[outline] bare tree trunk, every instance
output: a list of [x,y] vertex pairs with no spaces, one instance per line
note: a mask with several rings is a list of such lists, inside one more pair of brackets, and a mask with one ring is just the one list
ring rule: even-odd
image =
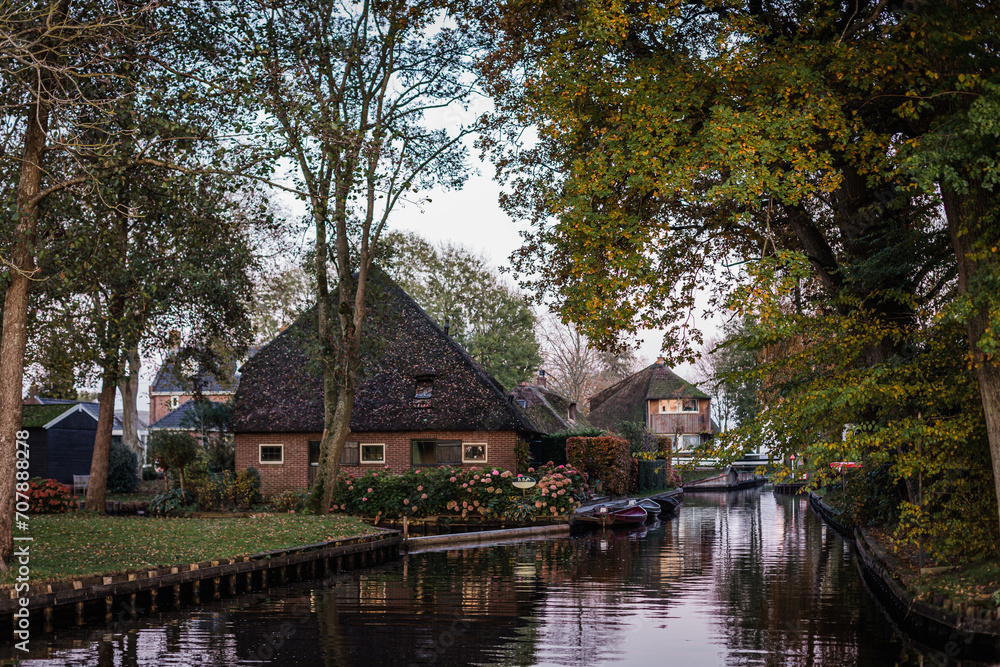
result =
[[[989,270],[981,265],[995,260],[992,253],[976,252],[976,245],[984,240],[984,236],[988,234],[993,245],[997,242],[997,230],[987,228],[997,224],[991,218],[997,210],[996,195],[992,196],[978,183],[971,183],[969,188],[970,194],[964,195],[942,188],[942,197],[957,260],[959,294],[969,294],[970,282],[974,282],[979,272]],[[985,355],[977,346],[990,324],[990,314],[986,306],[979,305],[966,321],[967,332],[981,397],[992,461],[995,494],[997,498],[998,517],[1000,517],[1000,370],[996,354]]]
[[140,361],[137,347],[133,346],[127,351],[128,375],[119,382],[119,389],[123,403],[123,443],[138,454],[140,467],[144,462],[144,455],[138,434],[139,421],[138,416],[137,400],[139,381]]
[[35,270],[33,249],[38,221],[37,198],[40,193],[43,172],[42,163],[49,111],[46,105],[36,98],[29,111],[20,176],[17,188],[17,208],[18,216],[11,259],[10,280],[4,299],[2,339],[0,343],[0,568],[6,571],[5,559],[13,553],[13,525],[15,480],[16,432],[20,429],[22,418],[22,391],[27,333],[27,323],[31,275]]
[[110,452],[111,439],[114,421],[114,408],[116,388],[116,384],[111,377],[105,374],[99,400],[99,415],[90,471],[90,476],[86,500],[86,511],[91,512],[104,513],[106,509],[106,489]]

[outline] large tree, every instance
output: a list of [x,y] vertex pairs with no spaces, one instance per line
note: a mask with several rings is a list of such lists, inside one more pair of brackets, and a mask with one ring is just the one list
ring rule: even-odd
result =
[[[967,349],[976,368],[995,472],[1000,473],[1000,377],[994,353],[997,308],[996,211],[997,148],[995,118],[1000,63],[994,39],[998,18],[988,3],[810,4],[636,2],[612,6],[597,2],[536,4],[516,1],[480,7],[494,50],[482,67],[497,99],[496,136],[485,145],[497,151],[515,186],[505,205],[533,223],[517,265],[535,290],[553,295],[562,314],[604,345],[615,345],[618,333],[652,325],[668,329],[666,348],[684,356],[682,332],[696,289],[718,279],[714,265],[743,268],[724,271],[753,285],[740,296],[749,304],[792,274],[796,279],[782,295],[791,310],[767,310],[761,329],[782,325],[782,314],[843,317],[859,346],[853,364],[876,369],[931,347],[923,326],[957,269],[959,298],[943,311],[967,325]],[[527,126],[538,128],[534,145],[500,140]],[[911,403],[901,411],[923,414]],[[937,215],[942,203],[947,229]]]
[[219,19],[233,28],[232,53],[246,75],[244,101],[261,111],[264,127],[277,151],[287,156],[293,168],[293,178],[307,205],[315,243],[313,270],[316,288],[316,323],[324,390],[324,425],[317,476],[308,504],[317,512],[327,513],[343,447],[349,433],[360,366],[361,335],[369,303],[369,282],[376,248],[395,205],[415,192],[436,186],[459,187],[465,180],[463,126],[435,129],[426,122],[427,111],[466,103],[472,86],[465,33],[450,26],[451,2],[370,1],[345,4],[322,0],[278,4],[243,0],[214,10],[233,14]]
[[153,7],[98,1],[76,4],[63,0],[7,5],[0,9],[0,87],[3,91],[4,143],[0,152],[3,173],[17,182],[5,189],[4,206],[10,215],[5,222],[5,253],[3,331],[0,346],[0,506],[0,557],[6,558],[12,550],[15,433],[20,428],[22,392],[30,291],[46,234],[42,205],[57,192],[98,179],[112,167],[103,157],[124,138],[112,127],[115,114],[110,111],[119,100],[121,87],[113,94],[100,83],[129,78],[126,62],[145,49],[155,33],[148,27]]

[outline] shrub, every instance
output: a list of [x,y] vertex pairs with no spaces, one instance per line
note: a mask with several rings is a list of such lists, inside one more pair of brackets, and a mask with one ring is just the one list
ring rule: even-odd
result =
[[188,433],[175,431],[156,431],[149,437],[149,456],[163,468],[177,473],[181,489],[184,489],[184,469],[196,461],[200,448],[196,439]]
[[173,489],[156,496],[150,501],[148,509],[151,514],[165,514],[169,512],[195,503],[195,497],[193,493],[179,489]]
[[60,513],[65,512],[74,507],[74,497],[70,488],[54,479],[47,479],[36,478],[28,480],[27,492],[29,512],[37,514],[48,513]]
[[658,448],[658,441],[657,436],[647,430],[644,424],[628,421],[623,421],[618,424],[617,431],[624,438],[629,441],[630,449],[630,453],[649,452],[655,452]]
[[106,490],[111,493],[130,493],[134,492],[139,483],[138,462],[138,455],[122,442],[113,441],[111,445]]
[[466,468],[440,467],[421,469],[394,474],[384,467],[359,475],[341,473],[333,493],[333,508],[338,511],[372,517],[422,516],[440,514],[497,519],[520,520],[532,516],[563,516],[574,510],[586,494],[586,477],[571,466],[555,466],[550,463],[537,469],[527,468],[538,480],[538,484],[523,495],[511,485],[514,473],[493,468]]
[[626,440],[614,436],[581,437],[577,436],[567,439],[567,459],[572,466],[588,474],[591,479],[602,479],[608,491],[615,494],[624,494],[629,491],[633,460],[630,455],[630,443]]
[[286,490],[271,498],[276,510],[281,512],[298,511],[302,510],[308,495],[307,491]]
[[260,476],[258,471],[253,467],[248,467],[239,471],[236,475],[233,483],[232,498],[235,505],[241,509],[248,509],[254,505],[259,504],[262,500],[260,492]]

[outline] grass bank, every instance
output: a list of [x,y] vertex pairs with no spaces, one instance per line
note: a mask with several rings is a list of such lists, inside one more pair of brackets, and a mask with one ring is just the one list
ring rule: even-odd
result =
[[[30,562],[32,583],[100,575],[109,575],[155,567],[165,567],[239,556],[309,544],[373,534],[381,531],[354,517],[337,515],[321,516],[286,514],[264,514],[249,518],[218,518],[208,519],[98,516],[70,513],[32,516],[30,523]],[[0,576],[0,586],[8,586],[14,581],[11,573]]]
[[[949,563],[936,560],[925,551],[922,562],[925,573],[921,573],[921,561],[917,545],[911,540],[897,539],[892,529],[869,527],[867,531],[868,539],[877,543],[886,553],[891,555],[893,562],[887,563],[897,574],[901,583],[917,598],[927,603],[939,605],[942,600],[951,600],[965,607],[971,605],[992,610],[1000,606],[1000,559],[990,558],[977,562]],[[825,504],[841,510],[845,505],[845,495],[842,489],[825,489],[817,492]]]

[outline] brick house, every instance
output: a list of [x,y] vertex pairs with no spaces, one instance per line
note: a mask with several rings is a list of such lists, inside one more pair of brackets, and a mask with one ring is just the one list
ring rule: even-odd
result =
[[711,418],[711,400],[708,395],[667,368],[662,357],[657,362],[608,388],[591,398],[588,420],[597,427],[614,430],[623,422],[632,422],[644,425],[649,431],[668,439],[674,452],[682,454],[707,441],[718,430]]
[[210,372],[200,371],[193,367],[185,367],[185,363],[175,361],[175,356],[171,355],[159,369],[149,391],[149,425],[155,425],[169,414],[194,398],[197,388],[205,399],[218,403],[224,403],[233,399],[238,381],[238,375],[236,371],[236,364],[232,364],[229,372],[221,378]]
[[[369,284],[372,301],[366,320],[361,374],[351,421],[351,432],[340,461],[341,469],[359,473],[374,466],[401,472],[409,468],[440,465],[485,466],[515,470],[517,444],[535,435],[534,426],[511,396],[489,375],[399,287],[383,278]],[[262,493],[269,495],[288,489],[304,489],[311,483],[317,469],[323,426],[323,398],[321,373],[315,357],[315,309],[311,310],[260,350],[242,368],[233,414],[237,470],[252,466],[260,472]]]

